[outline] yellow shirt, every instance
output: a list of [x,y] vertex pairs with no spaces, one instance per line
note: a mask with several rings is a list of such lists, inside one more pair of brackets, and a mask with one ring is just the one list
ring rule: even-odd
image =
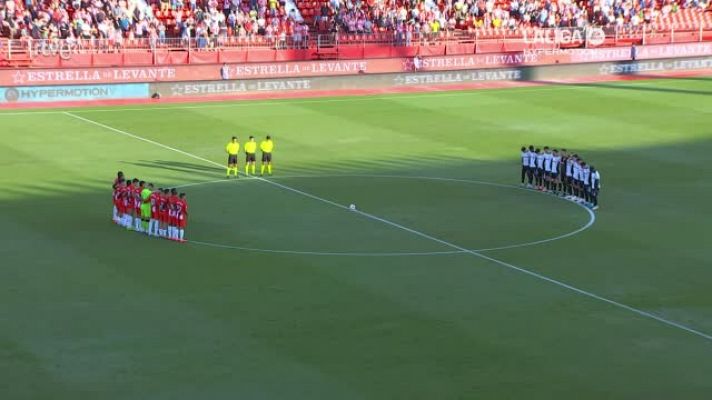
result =
[[239,143],[235,142],[229,142],[226,146],[226,152],[231,155],[237,155],[239,151],[239,147],[240,147]]
[[274,145],[273,141],[271,140],[265,140],[260,143],[260,148],[262,152],[266,153],[270,153],[273,151]]
[[244,146],[245,152],[249,154],[253,154],[256,152],[257,144],[256,142],[252,141],[247,141]]

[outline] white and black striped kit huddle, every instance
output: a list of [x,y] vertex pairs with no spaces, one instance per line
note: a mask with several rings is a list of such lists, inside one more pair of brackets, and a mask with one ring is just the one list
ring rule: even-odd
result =
[[601,184],[601,174],[594,166],[588,164],[577,154],[570,153],[565,149],[550,149],[547,145],[542,149],[531,146],[521,148],[521,184],[526,187],[558,195],[585,205],[590,208],[595,210],[599,208],[598,200]]

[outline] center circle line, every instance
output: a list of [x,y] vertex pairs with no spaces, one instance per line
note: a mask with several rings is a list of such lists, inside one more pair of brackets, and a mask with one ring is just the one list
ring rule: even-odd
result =
[[[449,255],[470,252],[485,252],[533,246],[560,240],[576,235],[590,228],[596,221],[595,213],[584,205],[556,196],[549,196],[575,205],[585,210],[589,216],[588,222],[572,231],[556,236],[539,240],[494,247],[477,249],[427,252],[338,252],[318,251],[256,248],[193,240],[188,240],[187,243],[211,247],[244,251],[280,254],[288,254],[322,256],[354,256],[369,257],[428,256]],[[547,194],[515,185],[477,180],[423,176],[395,175],[353,174],[330,174],[328,175],[292,175],[270,178],[274,180],[289,179],[347,178],[372,178],[426,180],[436,181],[455,182],[484,185],[509,189],[520,190],[532,193]],[[247,178],[237,180],[224,179],[183,184],[175,187],[181,188],[228,182],[234,183],[251,181],[256,182],[260,181]]]

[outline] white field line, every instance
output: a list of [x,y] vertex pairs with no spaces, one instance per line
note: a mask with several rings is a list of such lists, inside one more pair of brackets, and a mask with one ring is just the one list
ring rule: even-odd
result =
[[[669,320],[657,315],[607,298],[535,272],[463,247],[391,221],[359,210],[352,211],[346,206],[294,188],[272,181],[258,177],[254,177],[264,182],[294,193],[319,201],[385,224],[460,251],[491,262],[503,267],[522,273],[571,291],[583,296],[588,297],[631,312],[642,317],[648,318],[708,340],[712,342],[712,335],[703,332],[674,321]],[[74,114],[69,112],[63,112],[66,115],[123,135],[156,145],[163,148],[174,151],[192,158],[204,161],[213,165],[224,167],[215,162],[149,139],[144,138]]]
[[465,253],[459,250],[436,251],[428,252],[339,252],[317,251],[286,250],[274,249],[268,249],[245,247],[221,244],[217,243],[190,240],[187,242],[195,244],[211,247],[226,249],[265,253],[280,254],[306,255],[313,256],[332,256],[341,257],[345,256],[352,257],[400,257],[431,256],[435,256],[459,254]]
[[[353,177],[378,178],[427,180],[451,182],[457,182],[484,185],[524,191],[538,194],[547,195],[546,193],[524,188],[518,186],[485,181],[451,178],[420,176],[386,175],[356,174],[346,174],[342,175],[323,175],[301,176],[290,176],[280,177],[276,179],[297,178],[316,178],[339,177]],[[590,217],[586,224],[572,231],[550,238],[528,242],[481,249],[470,249],[476,252],[486,252],[532,246],[556,241],[570,237],[580,233],[590,228],[596,221],[595,213],[589,208],[579,203],[566,200],[557,196],[549,196],[549,197],[573,204],[585,210]]]
[[[232,245],[194,240],[187,241],[193,244],[217,248],[245,251],[278,254],[287,254],[317,256],[332,256],[337,257],[341,256],[358,257],[401,257],[424,256],[436,256],[443,255],[462,254],[463,251],[456,250],[440,251],[420,252],[398,251],[382,252],[352,252],[344,251],[340,252],[328,251],[276,249],[258,248]],[[231,180],[223,179],[195,182],[174,186],[177,188],[181,188],[220,183],[228,183],[232,184],[243,183],[258,180],[256,179],[248,178],[239,180]],[[289,178],[315,178],[320,176],[310,175],[293,175]],[[324,177],[332,177],[336,175],[328,175]]]
[[[352,96],[343,96],[339,98],[314,99],[308,100],[278,99],[237,100],[233,102],[225,103],[224,101],[192,106],[172,106],[150,107],[152,106],[128,108],[111,107],[99,109],[80,109],[75,112],[88,113],[121,112],[128,111],[180,110],[242,107],[251,106],[274,106],[296,104],[311,104],[330,103],[398,99],[454,97],[458,96],[471,95],[477,92],[483,91],[502,90],[505,94],[512,88],[511,93],[533,92],[563,90],[582,90],[596,88],[591,86],[561,86],[527,87],[519,88],[515,86],[502,88],[461,90],[450,90],[422,92],[417,94],[407,95],[396,93],[374,96],[360,95]],[[65,110],[51,110],[49,111],[32,111],[0,112],[0,116],[59,114],[70,112]]]

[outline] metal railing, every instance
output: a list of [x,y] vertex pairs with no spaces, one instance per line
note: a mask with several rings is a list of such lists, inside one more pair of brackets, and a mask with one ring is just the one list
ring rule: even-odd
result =
[[78,54],[178,51],[191,51],[206,52],[222,50],[309,50],[332,49],[347,46],[393,46],[398,47],[446,45],[451,44],[474,44],[476,49],[489,44],[522,43],[532,47],[597,47],[635,44],[698,42],[712,39],[712,29],[706,30],[701,26],[695,29],[677,29],[673,26],[667,30],[660,30],[654,25],[643,25],[636,27],[602,28],[506,29],[482,29],[471,31],[444,31],[436,33],[418,34],[387,32],[368,34],[323,34],[307,36],[275,37],[254,36],[242,37],[217,36],[209,38],[192,38],[188,39],[172,38],[161,39],[153,38],[113,40],[107,39],[60,39],[44,40],[22,39],[0,39],[0,59],[12,60],[25,57],[56,56],[65,59]]

